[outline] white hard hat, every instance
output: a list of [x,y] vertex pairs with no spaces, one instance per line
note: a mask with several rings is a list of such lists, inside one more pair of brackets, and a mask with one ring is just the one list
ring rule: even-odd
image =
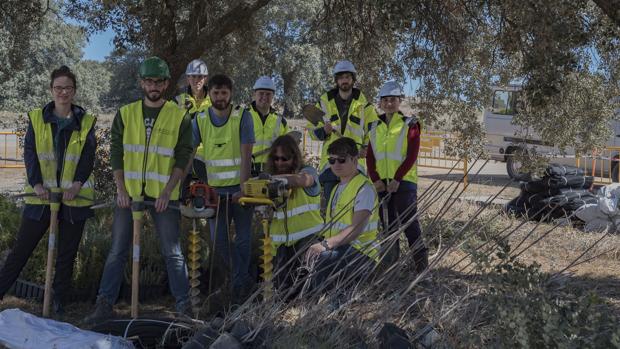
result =
[[187,66],[185,73],[186,76],[195,75],[202,75],[207,76],[208,74],[207,66],[205,62],[200,59],[193,59]]
[[381,88],[379,92],[379,98],[383,97],[394,96],[402,97],[404,94],[402,90],[400,85],[395,81],[387,81]]
[[334,67],[333,71],[333,75],[336,75],[340,73],[348,72],[353,74],[357,74],[356,70],[354,66],[350,61],[346,60],[340,60],[342,61],[338,61]]
[[256,81],[253,87],[253,90],[262,90],[260,89],[275,91],[276,90],[275,85],[272,79],[268,76],[260,76]]

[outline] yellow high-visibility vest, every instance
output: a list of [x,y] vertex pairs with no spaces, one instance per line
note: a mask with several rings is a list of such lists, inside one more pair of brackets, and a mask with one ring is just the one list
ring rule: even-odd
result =
[[[402,113],[398,112],[393,114],[391,119],[389,125],[379,119],[370,124],[369,128],[370,140],[376,162],[376,169],[381,179],[393,179],[396,172],[406,158],[407,152],[407,135],[410,126],[417,122],[415,118],[405,117]],[[418,178],[417,173],[417,166],[415,163],[412,167],[402,179],[410,182],[417,183]]]
[[323,227],[323,219],[320,213],[320,192],[315,196],[309,196],[303,188],[294,188],[292,195],[287,201],[286,205],[275,212],[273,220],[270,227],[270,234],[272,241],[272,245],[276,248],[281,245],[292,246],[300,240],[306,237],[319,233]]
[[243,110],[245,110],[238,106],[232,109],[231,114],[225,124],[221,126],[215,126],[211,121],[208,110],[199,113],[196,118],[202,141],[204,146],[202,155],[205,161],[208,184],[213,187],[231,186],[240,184],[241,147],[240,138],[240,127]]
[[[359,94],[353,96],[348,113],[349,117],[345,127],[345,132],[341,136],[352,138],[359,146],[368,144],[368,140],[367,127],[369,123],[376,120],[377,116],[376,112],[372,104],[368,103],[363,93],[359,92]],[[316,107],[321,109],[325,113],[325,118],[329,119],[335,131],[340,133],[341,129],[341,121],[335,99],[335,94],[338,90],[332,90],[322,95]],[[321,172],[327,168],[328,164],[327,160],[328,156],[327,151],[329,145],[340,137],[333,131],[327,139],[323,141],[319,166]],[[317,140],[313,130],[326,125],[322,120],[316,126],[309,122],[306,126],[312,139]],[[359,159],[359,165],[363,171],[365,168],[365,159]]]
[[[372,185],[369,179],[365,176],[359,173],[350,180],[340,194],[338,199],[334,206],[333,200],[337,189],[332,191],[327,207],[326,216],[326,229],[323,233],[324,238],[328,238],[338,234],[344,229],[353,223],[355,199],[361,188],[366,184]],[[379,217],[377,213],[378,209],[373,209],[369,219],[361,234],[350,244],[355,248],[378,263],[380,247],[377,241],[377,237]],[[375,195],[374,208],[378,206],[377,198]]]
[[[207,94],[204,99],[198,104],[196,100],[193,96],[185,92],[178,95],[174,98],[175,102],[181,107],[186,108],[190,114],[195,114],[207,110],[212,104],[210,98]],[[194,159],[204,162],[204,158],[202,157],[203,151],[203,145],[199,143]]]
[[[159,113],[151,132],[150,138],[147,142],[146,130],[142,110],[142,100],[123,106],[120,110],[121,119],[124,125],[123,139],[124,159],[124,183],[131,198],[146,195],[153,198],[158,198],[169,180],[175,163],[174,150],[178,141],[180,127],[187,111],[169,100],[165,103]],[[179,183],[177,183],[170,196],[170,200],[179,200]]]
[[[42,109],[36,109],[28,113],[34,132],[37,155],[43,180],[43,186],[47,188],[54,188],[59,186],[63,189],[68,189],[73,185],[76,169],[89,132],[95,124],[96,118],[88,113],[83,116],[80,125],[80,130],[73,131],[65,151],[61,173],[60,183],[59,184],[56,177],[57,167],[57,161],[53,143],[54,137],[52,133],[52,128],[50,123],[45,123]],[[68,201],[61,202],[68,206],[77,207],[92,206],[95,197],[94,188],[94,179],[92,173],[83,185],[77,195],[81,197]],[[49,201],[44,201],[35,196],[27,196],[25,199],[26,204],[37,205],[49,205]],[[30,194],[34,193],[34,188],[27,183],[25,187],[25,192]]]
[[[263,123],[257,110],[256,110],[251,106],[248,110],[252,116],[254,126],[255,142],[253,148],[253,153],[258,153],[270,147],[277,137],[286,134],[288,131],[288,127],[284,118],[273,111],[269,113],[264,124]],[[255,163],[265,163],[269,154],[265,153],[254,157]]]

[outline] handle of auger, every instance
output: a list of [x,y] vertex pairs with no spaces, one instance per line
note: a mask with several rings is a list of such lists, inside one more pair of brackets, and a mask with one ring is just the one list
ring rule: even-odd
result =
[[132,274],[131,297],[131,317],[135,319],[138,317],[139,298],[139,284],[140,262],[140,238],[145,208],[144,199],[143,197],[132,197],[131,207],[133,224],[132,265]]
[[58,213],[60,208],[60,204],[62,200],[62,188],[55,187],[50,189],[50,219],[49,230],[48,249],[46,266],[43,311],[42,313],[43,317],[49,317],[50,313],[50,309],[52,288],[53,268],[55,251],[56,249],[56,237],[58,230]]

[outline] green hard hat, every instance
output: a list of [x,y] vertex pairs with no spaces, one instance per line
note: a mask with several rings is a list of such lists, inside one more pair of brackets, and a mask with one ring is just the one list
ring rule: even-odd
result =
[[146,59],[142,62],[139,69],[139,73],[141,78],[162,78],[169,79],[170,77],[169,69],[167,63],[162,59],[158,57],[154,56]]

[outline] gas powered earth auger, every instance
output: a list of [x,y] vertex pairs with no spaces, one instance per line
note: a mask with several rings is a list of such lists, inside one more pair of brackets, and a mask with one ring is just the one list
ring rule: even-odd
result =
[[199,278],[201,274],[200,270],[201,264],[201,255],[200,254],[202,242],[197,227],[197,219],[204,218],[204,219],[213,217],[218,204],[218,197],[213,188],[201,182],[198,181],[191,184],[189,190],[190,194],[185,203],[181,208],[181,215],[192,219],[192,229],[189,234],[188,239],[188,254],[187,254],[190,284],[190,297],[193,313],[196,318],[198,314],[200,300],[199,296],[200,292],[199,287],[200,283]]
[[261,176],[247,180],[243,185],[243,191],[245,196],[239,199],[240,205],[247,205],[264,206],[264,209],[255,210],[260,217],[264,235],[262,242],[261,270],[262,269],[261,277],[263,280],[263,300],[271,298],[273,290],[272,284],[273,268],[273,258],[274,254],[271,237],[270,238],[269,227],[274,214],[275,209],[285,205],[290,193],[286,179],[277,177],[269,178],[267,174],[266,178]]

